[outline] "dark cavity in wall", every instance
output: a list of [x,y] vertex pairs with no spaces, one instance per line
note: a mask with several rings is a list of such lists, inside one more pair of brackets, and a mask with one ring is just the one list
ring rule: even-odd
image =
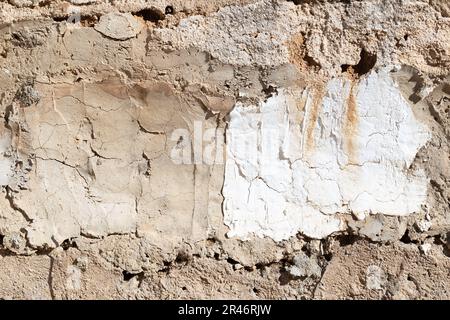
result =
[[340,246],[343,247],[347,246],[352,245],[357,242],[358,238],[358,236],[353,234],[343,234],[336,237],[336,238],[339,242]]
[[364,49],[362,49],[360,53],[360,59],[357,65],[349,65],[345,64],[341,66],[342,73],[343,72],[348,72],[352,71],[355,75],[360,76],[361,76],[368,73],[375,65],[377,61],[377,57],[376,54],[372,54]]
[[60,22],[67,21],[69,16],[67,15],[60,15],[58,16],[54,16],[52,17],[53,21],[58,22]]
[[70,248],[78,248],[78,247],[76,243],[73,239],[68,239],[64,240],[61,244],[61,248],[62,246],[63,250],[68,250]]
[[292,2],[296,5],[299,5],[304,3],[308,3],[317,2],[317,0],[288,0],[288,2]]
[[165,14],[159,10],[154,8],[147,8],[136,12],[134,12],[134,15],[141,17],[146,21],[155,22],[166,19],[165,18]]
[[184,251],[179,251],[177,255],[175,261],[176,263],[181,264],[187,264],[192,260],[192,256],[188,253]]
[[[347,5],[351,3],[352,0],[287,0],[288,2],[292,2],[296,5],[299,5],[307,3],[310,4],[317,4],[329,2],[338,2],[343,3]],[[353,0],[356,1],[358,0]]]
[[264,88],[262,90],[263,93],[265,94],[266,98],[267,99],[274,96],[275,95],[277,95],[277,88],[271,85],[267,85],[269,86],[264,86]]
[[139,282],[140,283],[144,278],[144,272],[134,273],[132,273],[126,270],[125,269],[122,273],[124,282],[125,281],[129,281],[136,276]]
[[173,6],[169,5],[167,6],[166,6],[165,10],[165,14],[167,15],[174,14],[174,10]]
[[418,241],[417,240],[413,240],[411,239],[409,230],[407,229],[404,234],[401,238],[400,240],[402,243],[409,244],[411,243],[418,244]]

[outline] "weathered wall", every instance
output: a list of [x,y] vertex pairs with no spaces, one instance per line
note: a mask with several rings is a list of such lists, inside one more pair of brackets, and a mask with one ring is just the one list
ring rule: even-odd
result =
[[277,0],[165,1],[65,1],[17,0],[0,2],[0,171],[0,298],[76,299],[99,298],[155,299],[162,298],[364,298],[415,299],[450,298],[450,130],[450,10],[447,1],[287,1]]

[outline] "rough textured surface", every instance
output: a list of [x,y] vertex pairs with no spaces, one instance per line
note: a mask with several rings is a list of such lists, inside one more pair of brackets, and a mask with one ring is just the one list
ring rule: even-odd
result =
[[0,186],[0,299],[156,299],[177,298],[320,299],[450,299],[450,13],[447,0],[415,1],[294,1],[272,0],[171,1],[108,1],[88,0],[66,1],[0,1]]
[[299,231],[310,238],[322,238],[343,229],[344,221],[333,216],[337,213],[352,213],[362,220],[369,214],[406,215],[419,211],[426,202],[427,182],[423,172],[410,170],[410,166],[417,152],[429,139],[428,129],[416,121],[409,106],[386,72],[372,73],[356,84],[346,80],[334,79],[324,86],[299,93],[280,92],[257,107],[237,105],[230,114],[230,121],[227,132],[228,152],[223,193],[224,201],[225,223],[231,227],[230,236],[246,237],[250,233],[269,236],[276,240],[282,240],[294,235]]

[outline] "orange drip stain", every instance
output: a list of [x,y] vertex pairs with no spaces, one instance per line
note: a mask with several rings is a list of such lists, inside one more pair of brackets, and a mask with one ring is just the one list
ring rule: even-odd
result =
[[309,113],[306,134],[306,151],[309,152],[314,149],[314,131],[321,109],[322,102],[323,98],[323,92],[324,90],[323,85],[317,85],[314,87],[313,100],[311,105],[311,109],[307,112]]
[[302,111],[305,109],[306,102],[306,98],[304,97],[300,98],[302,99],[296,101],[296,103],[297,111],[301,112]]
[[292,37],[291,40],[286,43],[288,49],[289,55],[289,59],[290,63],[294,64],[299,70],[304,70],[306,67],[304,61],[304,39],[302,35],[301,34],[297,34]]
[[359,123],[359,119],[357,109],[357,105],[354,90],[355,83],[352,81],[350,88],[349,95],[347,99],[347,103],[346,116],[343,130],[345,147],[348,157],[349,161],[348,162],[353,164],[357,162],[357,147],[356,142],[358,130]]
[[117,78],[109,78],[97,83],[96,87],[106,93],[118,99],[119,99],[123,100],[128,98],[128,89],[126,85],[119,79]]

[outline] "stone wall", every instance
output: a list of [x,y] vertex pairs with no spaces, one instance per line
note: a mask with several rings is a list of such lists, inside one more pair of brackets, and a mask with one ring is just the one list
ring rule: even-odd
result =
[[245,0],[194,1],[0,0],[0,184],[0,299],[164,299],[168,298],[323,299],[450,299],[450,10],[447,0],[414,1],[404,0],[321,1]]

